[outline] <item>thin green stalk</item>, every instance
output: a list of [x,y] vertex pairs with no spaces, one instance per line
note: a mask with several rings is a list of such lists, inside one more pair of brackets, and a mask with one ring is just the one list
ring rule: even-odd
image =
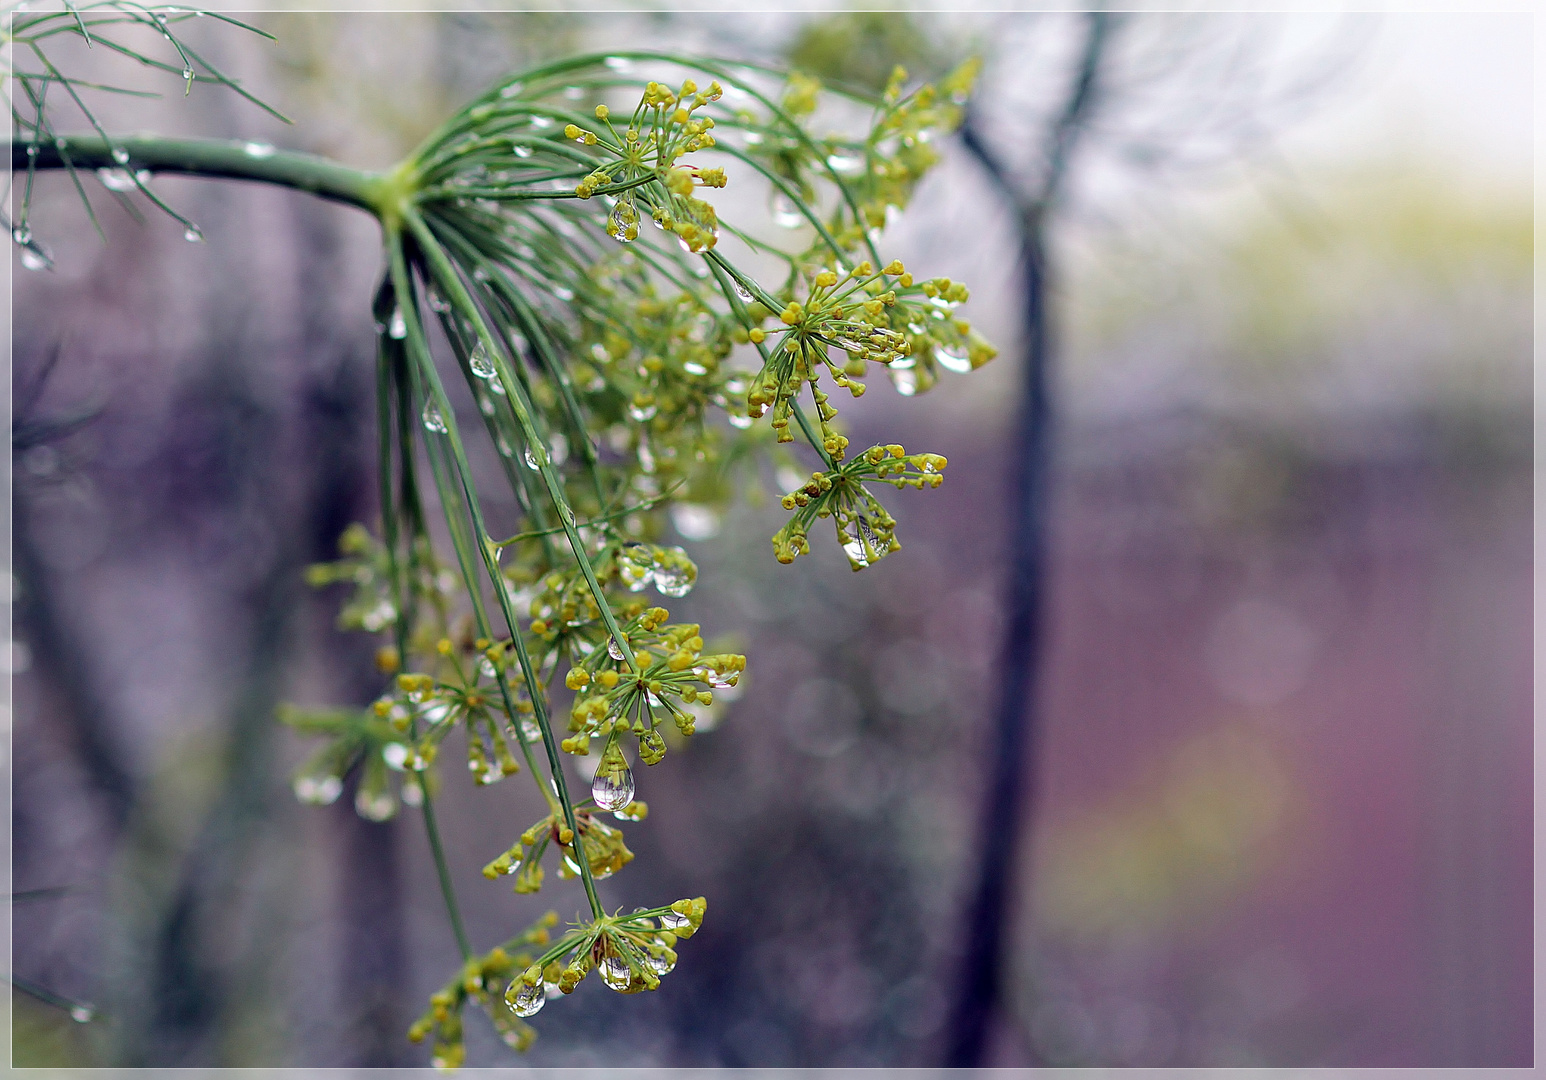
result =
[[[528,689],[549,760],[552,781],[573,839],[572,844],[593,916],[604,916],[584,850],[573,805],[539,681],[533,668],[506,590],[501,587],[497,565],[488,544],[480,542],[487,533],[452,409],[436,370],[413,305],[403,307],[407,341],[425,384],[425,399],[434,401],[441,414],[469,516],[480,539],[478,547],[509,630]],[[485,349],[498,363],[502,380],[511,399],[520,387],[505,369],[503,359],[460,280],[453,275],[438,281],[445,293],[475,323]],[[400,296],[411,288],[400,232],[387,230],[390,272]],[[560,516],[572,531],[573,516],[566,502],[558,506]],[[536,444],[534,453],[550,474],[551,468],[544,448]],[[410,209],[404,212],[404,221],[423,230],[423,224]],[[425,256],[446,258],[436,245]],[[532,434],[529,422],[522,427],[529,438]],[[610,614],[598,592],[598,603]],[[583,552],[576,535],[570,539]]]
[[423,783],[423,773],[419,772],[419,777],[423,793],[422,808],[427,835],[434,860],[442,894],[459,950],[464,961],[472,958],[473,954],[460,913],[428,790]]
[[436,279],[452,301],[461,305],[471,316],[484,348],[495,361],[500,379],[507,391],[506,397],[514,411],[528,445],[532,451],[582,573],[599,607],[603,620],[631,670],[637,673],[642,670],[615,618],[596,578],[583,542],[578,533],[573,512],[532,417],[523,387],[510,373],[502,352],[485,326],[470,295],[431,231],[414,210],[406,209],[402,217],[429,262]]

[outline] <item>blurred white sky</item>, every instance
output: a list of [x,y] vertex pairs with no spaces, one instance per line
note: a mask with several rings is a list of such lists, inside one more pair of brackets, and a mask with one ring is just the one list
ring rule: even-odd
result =
[[1344,105],[1318,113],[1284,141],[1306,157],[1324,160],[1368,156],[1383,149],[1426,157],[1435,153],[1461,167],[1458,171],[1490,174],[1503,183],[1528,183],[1533,162],[1533,27],[1530,13],[1428,13],[1394,12],[1377,16],[1379,24],[1361,92],[1347,96]]

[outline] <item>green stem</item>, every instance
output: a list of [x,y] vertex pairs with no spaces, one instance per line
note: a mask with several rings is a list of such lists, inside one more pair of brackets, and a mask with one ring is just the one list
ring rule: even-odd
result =
[[[446,426],[446,438],[485,567],[512,638],[533,705],[549,762],[552,782],[573,838],[572,844],[592,913],[599,918],[604,914],[583,848],[572,802],[541,686],[526,650],[518,623],[489,547],[482,539],[488,536],[453,412],[437,374],[413,304],[403,306],[407,342],[416,357],[423,381],[426,400],[434,400]],[[444,295],[473,322],[489,355],[495,358],[510,401],[524,417],[523,431],[548,476],[552,472],[545,448],[536,437],[519,383],[509,375],[502,356],[459,278],[450,268],[443,253],[416,214],[410,210],[403,214],[422,250],[429,261]],[[406,294],[411,287],[401,236],[394,228],[386,230],[390,271],[399,295]],[[560,517],[571,532],[571,541],[583,559],[583,547],[573,530],[573,516],[566,501],[558,504]],[[603,612],[611,615],[596,585]],[[476,582],[468,581],[469,590],[476,590]]]
[[437,825],[428,788],[424,774],[420,772],[418,776],[422,794],[422,808],[426,831],[435,864],[441,890],[456,941],[464,961],[470,959],[473,954],[465,929],[454,892],[450,873]]
[[[285,186],[365,209],[381,216],[385,189],[390,186],[390,174],[378,174],[350,168],[313,155],[290,151],[274,150],[262,144],[199,139],[180,139],[143,135],[108,139],[96,136],[66,136],[51,143],[12,141],[12,169],[63,169],[70,165],[77,169],[116,168],[256,181]],[[114,158],[115,150],[127,160]],[[35,148],[37,154],[31,158],[28,151]]]

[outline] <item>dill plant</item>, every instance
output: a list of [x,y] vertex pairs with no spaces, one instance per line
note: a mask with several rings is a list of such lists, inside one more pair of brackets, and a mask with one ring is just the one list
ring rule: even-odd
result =
[[[282,709],[281,720],[321,743],[293,781],[301,801],[333,803],[357,768],[356,811],[382,821],[408,803],[423,817],[461,962],[408,1033],[448,1069],[463,1061],[462,1014],[469,1003],[486,1010],[506,1043],[523,1050],[536,1034],[525,1019],[594,972],[615,992],[655,990],[706,913],[703,897],[608,914],[594,886],[633,859],[618,823],[645,819],[629,754],[652,766],[722,704],[747,665],[745,656],[711,650],[699,625],[674,622],[663,604],[690,591],[698,571],[684,550],[662,542],[670,514],[705,536],[731,500],[736,472],[802,441],[811,477],[781,500],[792,516],[773,538],[774,557],[786,563],[809,551],[809,530],[827,518],[855,571],[900,548],[876,487],[938,487],[946,459],[890,443],[851,453],[828,387],[859,397],[876,367],[906,396],[987,362],[995,352],[956,312],[968,293],[960,282],[918,277],[877,250],[882,231],[938,156],[934,143],[957,125],[976,65],[915,88],[899,68],[873,98],[759,65],[640,51],[574,57],[508,78],[454,114],[397,168],[374,174],[260,143],[112,136],[95,122],[80,92],[116,89],[66,78],[45,52],[53,38],[72,35],[182,77],[240,89],[174,33],[198,12],[109,2],[32,14],[15,5],[6,13],[15,172],[23,187],[12,237],[30,270],[51,263],[27,218],[37,173],[62,168],[89,207],[88,177],[128,205],[136,192],[203,237],[153,191],[157,172],[263,180],[360,207],[381,222],[385,268],[375,299],[380,529],[348,528],[337,561],[311,568],[311,583],[352,585],[340,624],[379,636],[384,693],[367,708]],[[544,817],[492,849],[483,873],[527,895],[543,889],[547,865],[583,886],[587,909],[563,928],[551,910],[491,949],[475,950],[463,926],[433,811],[442,744],[460,730],[473,783],[483,786],[526,771],[547,805]],[[524,524],[509,537],[491,533],[470,458],[491,451]],[[732,181],[767,189],[766,219],[742,224],[722,218],[709,197]],[[819,134],[812,121],[826,100],[869,113],[860,135]],[[49,94],[79,104],[95,133],[63,136],[50,123]],[[588,793],[574,791],[564,757],[600,755]],[[158,33],[170,54],[161,58],[123,43],[123,31]],[[445,380],[463,381],[478,411],[458,417]],[[431,541],[431,505],[438,506],[448,551]]]

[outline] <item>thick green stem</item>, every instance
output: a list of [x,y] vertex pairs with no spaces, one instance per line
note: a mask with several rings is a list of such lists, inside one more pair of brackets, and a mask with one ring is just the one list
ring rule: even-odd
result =
[[73,168],[78,169],[113,168],[256,181],[288,187],[369,210],[381,217],[393,185],[393,174],[379,174],[350,168],[313,155],[274,149],[266,144],[139,135],[106,139],[96,136],[63,137],[54,142],[12,141],[12,170]]

